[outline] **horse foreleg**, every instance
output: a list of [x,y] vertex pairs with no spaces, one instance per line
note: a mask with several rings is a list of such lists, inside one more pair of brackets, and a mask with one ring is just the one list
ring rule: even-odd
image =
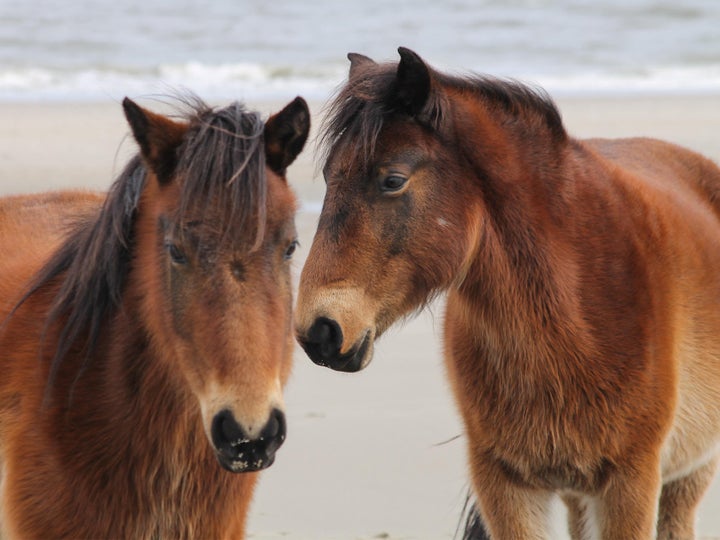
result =
[[656,456],[646,456],[634,455],[632,462],[618,467],[610,477],[607,484],[601,494],[595,498],[598,521],[602,540],[655,540],[659,498],[661,489],[661,478],[659,460]]
[[660,501],[658,527],[658,540],[683,540],[695,538],[694,529],[696,508],[713,479],[715,470],[720,460],[720,455],[686,476],[663,485]]
[[551,504],[554,495],[548,491],[524,486],[513,480],[496,464],[491,461],[480,464],[476,462],[473,468],[473,480],[477,498],[477,505],[490,538],[494,540],[547,540],[551,538],[549,523]]
[[562,498],[567,507],[568,513],[568,530],[572,540],[594,540],[598,535],[593,513],[588,506],[589,502],[586,498],[572,495],[564,495]]

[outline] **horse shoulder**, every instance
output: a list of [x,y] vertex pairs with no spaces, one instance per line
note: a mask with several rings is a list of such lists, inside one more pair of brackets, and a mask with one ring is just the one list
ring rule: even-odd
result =
[[58,192],[24,195],[7,196],[0,199],[0,239],[5,243],[14,243],[19,244],[21,249],[28,247],[22,241],[38,241],[44,238],[53,239],[62,234],[66,226],[72,223],[76,219],[84,217],[98,209],[104,199],[104,194],[86,191],[63,191]]
[[669,314],[671,334],[671,351],[677,398],[672,425],[663,445],[663,472],[666,479],[680,477],[707,463],[720,447],[720,312],[717,308],[720,303],[720,168],[710,160],[690,150],[662,141],[652,139],[588,140],[587,145],[618,167],[618,176],[633,187],[652,207],[655,221],[664,224],[659,228],[662,248],[653,254],[660,264],[655,264],[656,273],[665,275],[663,280],[667,286],[665,309]]
[[[663,288],[672,295],[677,309],[706,305],[706,298],[713,298],[713,302],[720,301],[720,170],[713,162],[694,152],[667,142],[651,139],[636,138],[611,140],[593,139],[584,143],[607,163],[610,175],[603,181],[619,202],[613,215],[607,218],[622,222],[624,234],[616,240],[634,243],[636,251],[656,290]],[[704,321],[716,321],[714,315]]]

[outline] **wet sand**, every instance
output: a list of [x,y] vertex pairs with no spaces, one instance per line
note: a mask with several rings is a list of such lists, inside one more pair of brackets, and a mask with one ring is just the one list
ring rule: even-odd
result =
[[[274,465],[262,475],[249,520],[248,533],[252,539],[450,539],[454,535],[466,496],[465,439],[444,374],[440,346],[442,299],[422,315],[389,332],[377,345],[374,361],[362,374],[347,375],[316,367],[297,348],[294,372],[286,392],[289,436]],[[96,104],[0,104],[0,194],[40,191],[68,187],[106,189],[134,150],[119,102]],[[569,98],[557,100],[572,135],[612,137],[640,135],[662,138],[688,146],[720,163],[720,97],[641,97]],[[324,191],[324,184],[316,175],[312,143],[288,173],[302,204],[298,219],[301,247],[294,267],[298,274],[310,245]],[[720,477],[716,479],[700,510],[698,533],[703,538],[720,538]],[[266,114],[279,109],[283,103],[250,103]],[[554,519],[559,540],[566,538],[559,506]],[[315,125],[322,104],[314,103]],[[141,102],[152,109],[154,103]]]

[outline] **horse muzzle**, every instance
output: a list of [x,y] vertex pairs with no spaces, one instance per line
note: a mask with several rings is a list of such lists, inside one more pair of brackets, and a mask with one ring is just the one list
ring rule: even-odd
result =
[[258,471],[269,467],[274,461],[276,452],[283,443],[286,437],[286,422],[284,413],[277,409],[273,410],[268,421],[256,438],[250,438],[229,410],[224,409],[213,417],[211,432],[211,437],[219,464],[229,471],[237,473]]
[[321,366],[328,367],[334,370],[344,372],[355,372],[359,371],[368,365],[372,357],[374,333],[371,329],[366,330],[359,340],[346,351],[342,352],[344,339],[341,327],[335,320],[325,317],[318,317],[305,332],[298,331],[297,340],[313,362]]

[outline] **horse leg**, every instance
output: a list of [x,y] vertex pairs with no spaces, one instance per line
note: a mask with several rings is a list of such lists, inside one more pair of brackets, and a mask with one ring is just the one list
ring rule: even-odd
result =
[[552,496],[550,492],[522,488],[515,486],[509,489],[497,489],[490,493],[479,496],[478,500],[481,514],[490,538],[500,540],[508,539],[519,540],[549,540],[551,536],[548,517],[550,513]]
[[551,504],[554,494],[548,491],[524,486],[509,477],[505,471],[493,460],[475,460],[473,470],[473,479],[478,509],[490,538],[494,540],[547,540],[551,538],[549,523]]
[[716,468],[720,460],[720,456],[717,456],[709,462],[686,476],[663,485],[660,501],[658,527],[658,540],[690,540],[694,539],[695,512],[700,500],[713,479]]
[[568,530],[572,540],[594,540],[596,527],[592,526],[594,517],[587,505],[587,501],[582,497],[571,495],[563,495],[562,499],[566,506],[568,511]]
[[659,460],[656,456],[642,456],[636,454],[631,462],[619,467],[610,477],[606,486],[596,500],[598,522],[602,540],[653,540],[656,536],[657,515],[661,488],[661,478]]

